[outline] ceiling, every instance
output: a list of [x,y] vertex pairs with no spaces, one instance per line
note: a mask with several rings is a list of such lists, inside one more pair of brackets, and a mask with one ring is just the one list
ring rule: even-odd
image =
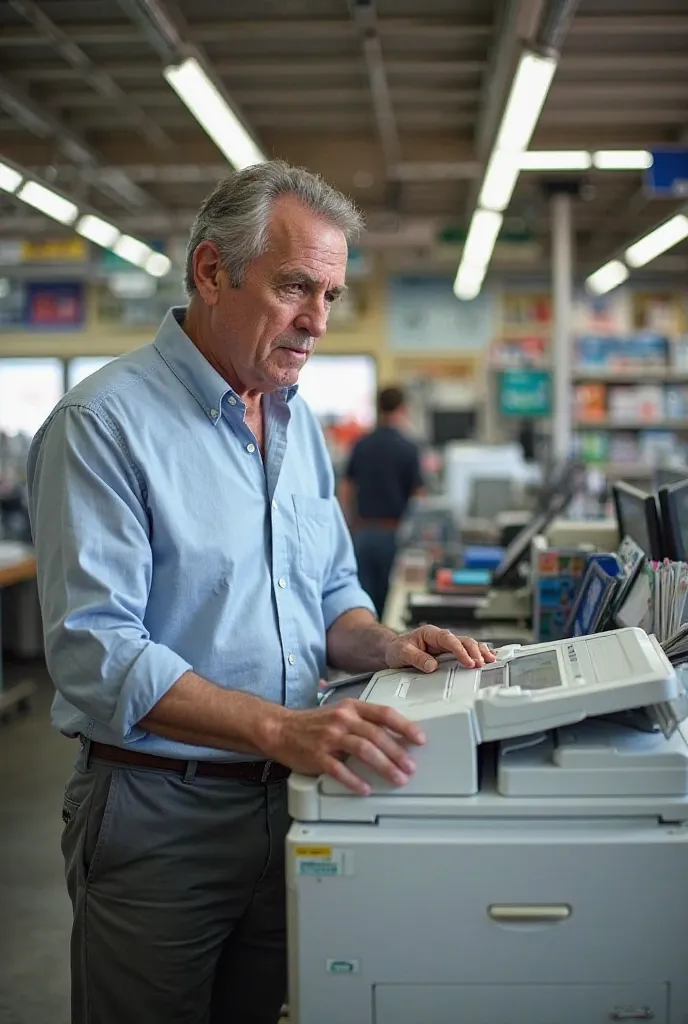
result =
[[[479,175],[495,133],[522,40],[534,34],[543,0],[377,0],[372,13],[373,44],[366,42],[366,22],[343,0],[155,0],[179,39],[195,46],[267,153],[316,169],[355,198],[369,217],[371,241],[393,229],[417,249],[441,227],[466,228],[473,207]],[[166,45],[136,16],[137,0],[0,0],[0,155],[15,160],[138,234],[184,233],[197,204],[227,168],[224,159],[162,77]],[[563,43],[561,60],[530,148],[646,148],[654,144],[688,142],[688,0],[580,0]],[[574,215],[579,266],[591,268],[679,206],[677,202],[647,198],[639,172],[589,172]],[[535,236],[546,259],[549,216],[540,174],[521,173],[507,220]],[[55,231],[51,224],[7,196],[0,207],[0,233]],[[673,255],[688,254],[686,244]]]

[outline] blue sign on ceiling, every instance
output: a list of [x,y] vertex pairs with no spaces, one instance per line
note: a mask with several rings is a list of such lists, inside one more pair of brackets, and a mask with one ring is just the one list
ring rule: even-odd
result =
[[645,181],[647,190],[653,195],[658,197],[662,196],[679,198],[688,197],[688,148],[669,147],[650,151],[653,158],[652,166],[646,171]]

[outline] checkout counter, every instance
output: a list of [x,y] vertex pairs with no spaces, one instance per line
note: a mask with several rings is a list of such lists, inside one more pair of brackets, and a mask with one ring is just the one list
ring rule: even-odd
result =
[[293,1024],[598,1024],[637,1020],[677,1024],[688,1022],[688,726],[688,698],[681,670],[674,669],[657,641],[640,629],[618,629],[598,635],[499,650],[496,664],[468,671],[449,658],[430,678],[409,669],[377,672],[370,680],[331,689],[326,701],[349,696],[395,707],[424,728],[428,743],[413,751],[418,770],[406,787],[393,787],[350,758],[350,766],[372,784],[370,796],[355,796],[330,777],[290,776],[289,807],[294,821],[287,840],[287,860],[291,1012]]

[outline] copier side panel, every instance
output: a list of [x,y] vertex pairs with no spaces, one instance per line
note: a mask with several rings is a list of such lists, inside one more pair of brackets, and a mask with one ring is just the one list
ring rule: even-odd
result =
[[[528,1024],[579,1024],[585,1007],[585,1024],[610,1020],[625,993],[625,1005],[650,1006],[657,1022],[688,1024],[688,887],[685,883],[688,860],[688,828],[661,826],[650,820],[612,823],[599,821],[401,822],[354,826],[293,826],[287,842],[290,932],[299,942],[290,946],[291,968],[290,998],[298,1024],[446,1024],[446,998],[452,1001],[451,1024],[502,1024],[522,1018],[513,1014],[514,992],[532,992]],[[327,870],[317,870],[308,860],[309,850],[331,862]],[[537,916],[514,921],[509,910],[517,907]],[[493,994],[476,1004],[480,986]],[[408,986],[405,1000],[397,986]],[[494,1004],[501,990],[504,1005]]]

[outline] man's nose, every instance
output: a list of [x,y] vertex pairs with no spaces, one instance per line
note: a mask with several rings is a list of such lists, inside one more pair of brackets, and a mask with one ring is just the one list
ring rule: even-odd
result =
[[306,332],[311,337],[317,340],[325,334],[327,327],[327,320],[329,311],[323,300],[317,299],[313,299],[299,314],[294,321],[295,327]]

